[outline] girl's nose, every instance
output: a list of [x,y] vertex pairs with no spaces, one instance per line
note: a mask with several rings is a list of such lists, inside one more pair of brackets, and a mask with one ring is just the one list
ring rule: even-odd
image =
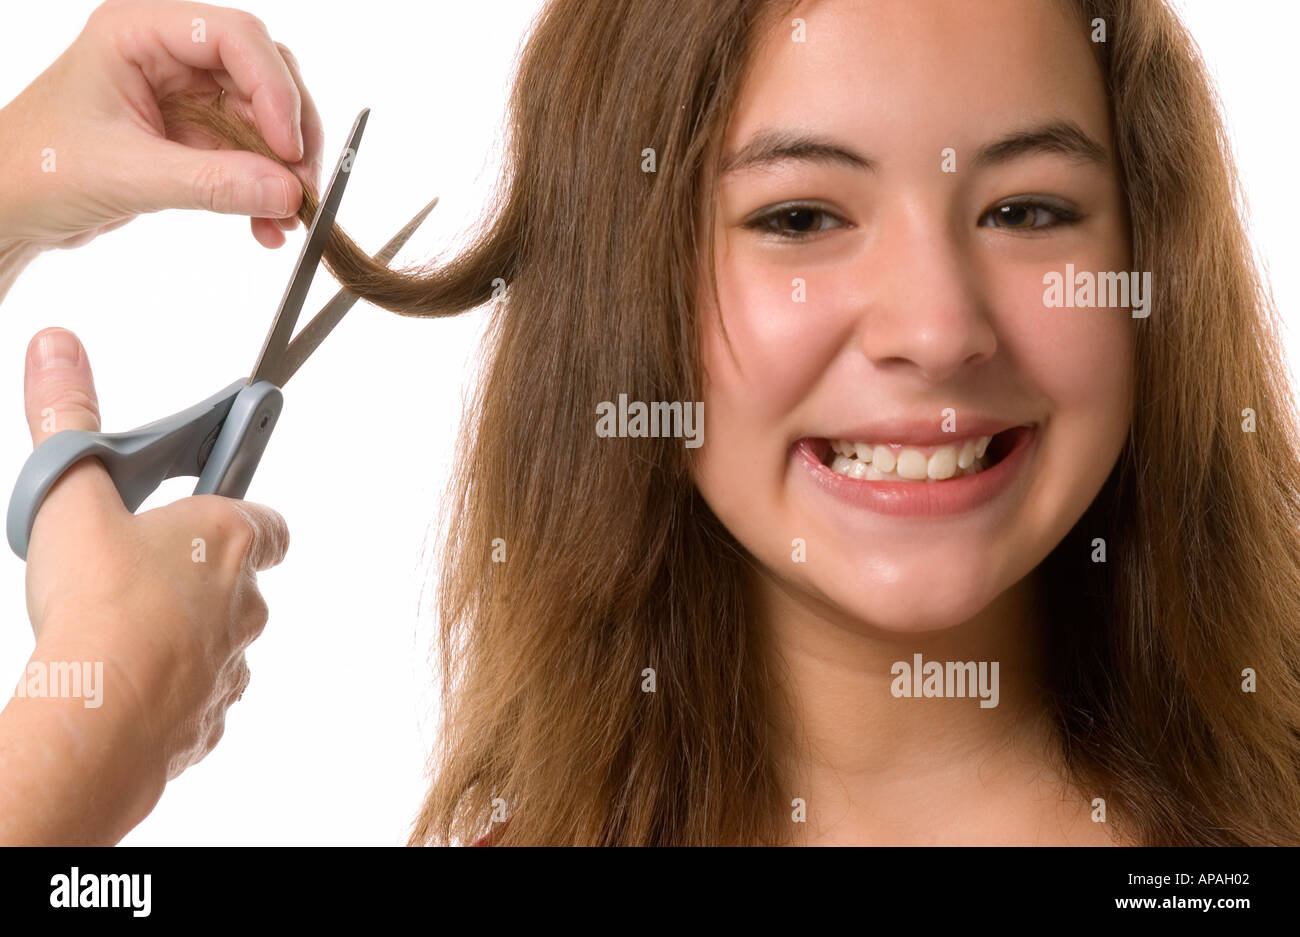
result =
[[975,239],[963,237],[937,210],[932,214],[898,212],[884,224],[863,274],[871,278],[858,328],[862,351],[880,369],[912,370],[931,383],[942,382],[968,366],[990,359],[997,349],[997,339],[980,284],[974,255]]

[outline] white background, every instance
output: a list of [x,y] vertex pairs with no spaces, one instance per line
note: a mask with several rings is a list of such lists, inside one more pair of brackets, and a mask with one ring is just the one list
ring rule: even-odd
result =
[[[288,385],[284,413],[247,497],[272,505],[287,518],[293,541],[285,564],[260,576],[272,621],[248,654],[253,680],[243,700],[229,711],[226,737],[207,759],[170,784],[157,810],[123,841],[128,844],[402,844],[423,792],[436,712],[428,653],[432,624],[427,605],[436,512],[447,485],[454,440],[476,353],[482,312],[443,321],[411,320],[360,304]],[[498,173],[507,84],[515,53],[541,0],[473,0],[469,2],[250,0],[244,4],[296,53],[325,122],[327,174],[357,111],[370,105],[372,113],[339,221],[363,246],[374,250],[434,194],[442,201],[398,261],[450,250],[481,214]],[[86,344],[96,376],[105,430],[122,431],[190,406],[250,371],[300,247],[301,230],[278,252],[256,246],[243,219],[188,211],[143,217],[79,250],[44,254],[29,267],[0,307],[0,495],[4,496],[31,448],[22,410],[22,357],[30,336],[48,324],[70,327]],[[1296,331],[1300,294],[1295,228],[1300,212],[1296,175],[1294,36],[1300,33],[1300,6],[1284,0],[1184,0],[1179,4],[1219,83],[1252,213],[1252,234],[1286,321],[1291,362],[1300,360]],[[75,38],[95,2],[6,3],[0,22],[0,101],[9,101]],[[34,643],[24,613],[23,564],[5,549],[0,554],[0,686],[15,684]],[[193,481],[167,482],[145,508],[189,494]],[[336,288],[324,274],[305,307],[304,321]]]

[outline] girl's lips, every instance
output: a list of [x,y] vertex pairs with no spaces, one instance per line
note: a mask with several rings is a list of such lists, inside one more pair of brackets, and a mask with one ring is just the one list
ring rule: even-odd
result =
[[995,438],[990,450],[996,445],[1003,454],[996,463],[978,473],[939,481],[894,482],[859,480],[838,474],[823,463],[818,441],[808,438],[799,440],[794,447],[794,457],[820,487],[838,501],[886,515],[923,517],[952,515],[972,510],[992,500],[1004,491],[1021,475],[1037,444],[1037,425],[1015,427]]

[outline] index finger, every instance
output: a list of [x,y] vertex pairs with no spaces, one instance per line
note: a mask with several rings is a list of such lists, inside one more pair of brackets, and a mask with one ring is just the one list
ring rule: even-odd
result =
[[321,116],[302,76],[301,67],[292,51],[282,43],[276,42],[276,46],[279,50],[297,85],[300,96],[300,124],[304,146],[304,154],[301,164],[314,191],[319,192],[324,146],[324,134]]
[[224,69],[235,83],[241,96],[252,102],[254,118],[259,131],[275,153],[287,162],[296,163],[305,156],[301,120],[301,93],[287,63],[262,22],[247,12],[197,3],[183,3],[151,23],[154,33],[165,51],[183,65],[208,70]]

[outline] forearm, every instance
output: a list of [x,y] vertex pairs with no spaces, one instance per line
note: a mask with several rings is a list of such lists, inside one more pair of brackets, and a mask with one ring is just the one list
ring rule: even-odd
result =
[[149,766],[127,695],[112,686],[99,688],[99,705],[88,706],[86,698],[58,698],[51,695],[51,683],[34,678],[44,668],[49,673],[54,657],[39,648],[25,669],[16,692],[0,714],[0,845],[113,845],[153,810],[166,780]]

